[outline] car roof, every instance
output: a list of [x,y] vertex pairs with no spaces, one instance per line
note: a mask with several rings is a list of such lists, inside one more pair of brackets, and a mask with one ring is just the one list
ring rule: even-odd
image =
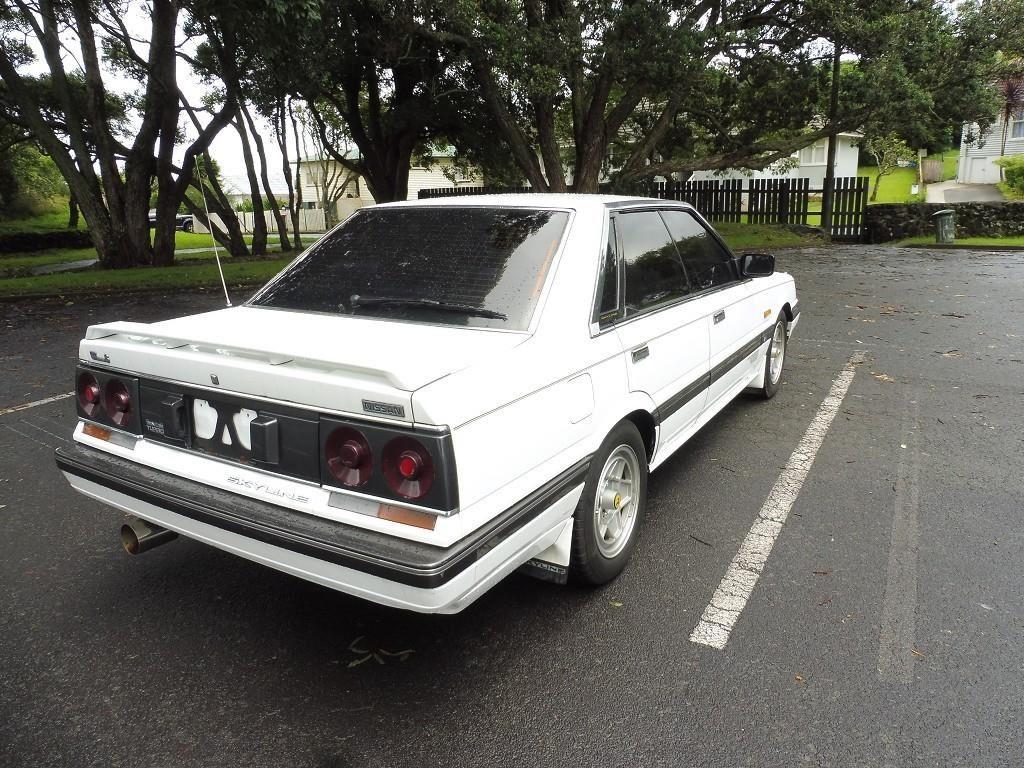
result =
[[668,200],[630,196],[598,194],[550,193],[510,193],[500,194],[467,195],[404,201],[383,204],[375,207],[417,207],[421,206],[438,207],[527,207],[537,209],[567,209],[578,210],[602,208],[616,208],[634,204],[643,205],[671,205],[675,207],[693,207],[686,203]]

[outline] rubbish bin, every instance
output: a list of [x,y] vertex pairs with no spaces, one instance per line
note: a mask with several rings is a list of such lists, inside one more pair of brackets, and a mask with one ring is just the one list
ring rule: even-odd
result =
[[943,209],[933,214],[932,217],[934,222],[936,241],[938,243],[953,243],[955,234],[955,212],[951,209]]

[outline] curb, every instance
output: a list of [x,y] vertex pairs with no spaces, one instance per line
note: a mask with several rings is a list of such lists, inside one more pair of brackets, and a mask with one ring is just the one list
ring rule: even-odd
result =
[[996,251],[1009,252],[1024,251],[1024,245],[999,245],[995,244],[989,245],[928,243],[929,244],[914,243],[896,247],[919,249],[940,250],[986,251],[991,252]]

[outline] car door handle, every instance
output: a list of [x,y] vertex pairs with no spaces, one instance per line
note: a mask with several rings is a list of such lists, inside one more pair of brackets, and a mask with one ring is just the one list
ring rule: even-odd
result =
[[643,346],[632,350],[632,362],[637,363],[645,359],[650,355],[648,345]]
[[726,315],[724,310],[720,310],[713,315],[713,320],[715,324],[722,322],[725,318]]

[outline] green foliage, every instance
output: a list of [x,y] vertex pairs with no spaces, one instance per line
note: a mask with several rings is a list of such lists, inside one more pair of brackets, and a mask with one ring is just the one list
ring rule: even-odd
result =
[[62,207],[67,194],[67,185],[52,160],[30,143],[20,143],[0,153],[0,216],[7,218],[18,218],[52,212]]
[[907,145],[905,141],[894,133],[880,136],[868,136],[863,143],[863,148],[873,159],[877,168],[875,181],[870,198],[873,202],[877,199],[879,184],[882,178],[893,173],[899,168],[901,163],[905,163],[914,159],[915,154]]
[[1008,188],[1017,195],[1024,195],[1024,155],[1015,155],[997,158],[995,161],[1003,170],[1004,181]]
[[[250,213],[254,211],[254,204],[252,199],[247,197],[234,205],[234,210],[238,212],[243,212]],[[268,198],[262,198],[263,211],[267,211],[273,209]]]

